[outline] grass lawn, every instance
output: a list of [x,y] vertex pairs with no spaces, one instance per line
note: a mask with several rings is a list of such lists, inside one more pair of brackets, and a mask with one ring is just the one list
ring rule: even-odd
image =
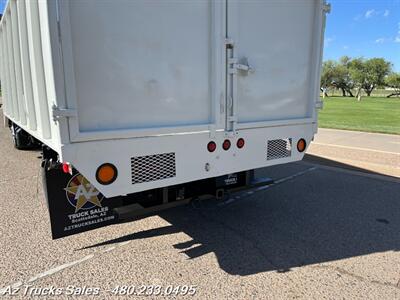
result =
[[328,97],[324,99],[324,109],[319,112],[319,126],[323,128],[328,128],[343,129],[361,131],[396,134],[400,134],[400,98],[390,98],[392,99],[377,97],[363,97],[359,103],[356,98],[346,97]]

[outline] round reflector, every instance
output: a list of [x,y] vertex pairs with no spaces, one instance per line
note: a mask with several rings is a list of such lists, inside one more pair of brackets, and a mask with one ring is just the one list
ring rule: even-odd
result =
[[216,146],[217,147],[215,142],[211,141],[207,144],[207,148],[209,152],[213,152],[216,150]]
[[306,141],[304,139],[300,139],[297,144],[297,150],[300,152],[304,152],[306,148]]
[[98,167],[98,168],[96,172],[96,178],[99,183],[104,185],[108,185],[114,182],[116,179],[118,175],[117,169],[113,164],[109,163],[105,163]]
[[244,147],[245,143],[244,139],[243,138],[239,138],[237,141],[237,147],[240,149]]
[[231,144],[230,140],[226,139],[223,143],[222,147],[223,147],[224,150],[228,150],[230,148]]

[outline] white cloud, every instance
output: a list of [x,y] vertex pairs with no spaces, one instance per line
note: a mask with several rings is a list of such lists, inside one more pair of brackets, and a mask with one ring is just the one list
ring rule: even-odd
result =
[[400,43],[400,21],[398,24],[398,30],[397,35],[394,39],[395,44],[396,43]]
[[325,38],[324,42],[324,46],[327,47],[335,40],[335,37],[328,37],[326,38]]
[[385,38],[379,38],[375,40],[375,43],[380,44],[384,43],[386,40]]
[[344,51],[345,50],[349,49],[349,46],[345,45],[343,47]]
[[366,11],[365,15],[365,19],[366,17],[367,19],[372,17],[372,16],[376,14],[376,11],[373,9]]
[[386,9],[382,11],[380,11],[373,9],[369,9],[371,10],[368,10],[364,13],[363,14],[359,14],[356,16],[354,18],[355,21],[359,21],[362,19],[370,19],[370,18],[378,16],[385,17],[385,18],[389,16],[390,12],[390,10]]

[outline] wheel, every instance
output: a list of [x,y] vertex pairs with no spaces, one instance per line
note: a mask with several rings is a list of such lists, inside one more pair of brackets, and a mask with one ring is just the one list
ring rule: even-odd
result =
[[19,150],[30,149],[32,149],[36,147],[36,145],[33,139],[28,133],[18,126],[14,124],[12,124],[10,128],[12,133],[14,147]]

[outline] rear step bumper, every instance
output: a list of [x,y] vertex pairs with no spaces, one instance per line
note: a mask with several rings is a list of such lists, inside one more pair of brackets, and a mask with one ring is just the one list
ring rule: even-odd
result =
[[[127,221],[136,219],[142,217],[153,215],[161,211],[165,210],[179,206],[185,205],[189,203],[193,200],[201,197],[204,200],[213,198],[222,199],[226,193],[238,193],[242,191],[273,184],[275,182],[270,178],[254,178],[252,174],[245,174],[251,177],[249,182],[244,186],[230,189],[220,188],[216,190],[215,196],[211,195],[198,195],[200,196],[179,200],[173,199],[172,202],[168,202],[168,199],[163,199],[163,203],[159,205],[152,206],[147,208],[138,203],[133,204],[115,208],[113,210],[116,216],[118,221]],[[165,195],[168,193],[162,193]],[[247,171],[252,173],[252,171]]]
[[207,199],[211,198],[226,199],[225,195],[257,187],[261,185],[267,185],[272,183],[272,179],[254,179],[254,171],[245,171],[212,178],[209,178],[182,184],[149,190],[116,197],[107,198],[98,191],[84,176],[74,169],[72,174],[62,172],[58,166],[50,163],[57,158],[52,156],[52,152],[43,150],[44,161],[42,169],[46,196],[49,210],[53,239],[59,238],[80,233],[94,229],[151,215],[163,210],[187,204],[196,199]]

